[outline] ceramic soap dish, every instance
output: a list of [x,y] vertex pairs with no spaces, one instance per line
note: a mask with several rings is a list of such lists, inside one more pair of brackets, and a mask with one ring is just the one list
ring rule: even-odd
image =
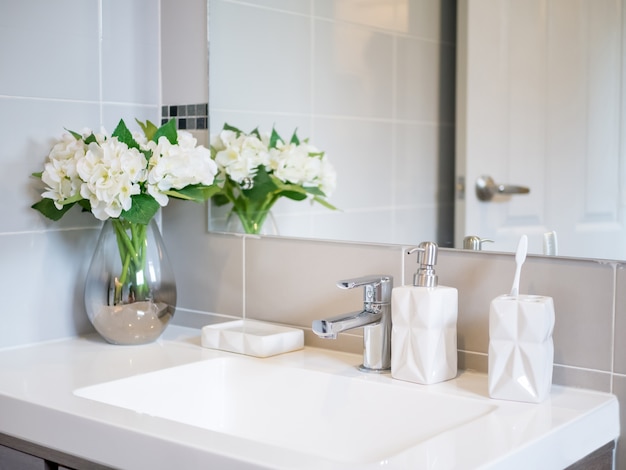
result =
[[304,335],[303,330],[276,325],[271,323],[247,319],[239,320],[209,325],[202,328],[201,343],[203,347],[248,355],[258,357],[267,357],[300,349],[304,347]]

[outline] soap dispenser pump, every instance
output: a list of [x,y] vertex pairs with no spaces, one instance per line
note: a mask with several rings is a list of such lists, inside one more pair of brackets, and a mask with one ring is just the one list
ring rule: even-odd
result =
[[418,247],[410,249],[407,254],[417,253],[419,267],[413,278],[413,285],[405,285],[394,288],[392,292],[392,346],[391,373],[393,378],[423,384],[433,384],[454,378],[457,374],[457,333],[458,293],[455,288],[439,285],[435,268],[439,248],[435,242],[423,242]]

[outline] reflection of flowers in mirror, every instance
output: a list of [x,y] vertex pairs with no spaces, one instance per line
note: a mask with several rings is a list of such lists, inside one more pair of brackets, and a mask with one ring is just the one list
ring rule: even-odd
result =
[[211,153],[218,167],[217,184],[222,189],[212,197],[216,205],[233,204],[233,210],[239,217],[246,233],[258,233],[270,209],[279,198],[284,197],[297,201],[306,200],[317,202],[330,209],[336,208],[326,200],[334,191],[336,184],[336,172],[323,151],[318,150],[305,139],[301,141],[295,131],[288,142],[282,139],[274,128],[271,133],[261,133],[256,129],[248,134],[232,126],[225,124],[223,130],[211,137]]

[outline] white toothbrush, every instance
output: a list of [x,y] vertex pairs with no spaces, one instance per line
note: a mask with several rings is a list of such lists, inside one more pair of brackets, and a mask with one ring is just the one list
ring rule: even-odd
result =
[[516,265],[516,270],[514,279],[510,295],[513,297],[517,297],[519,293],[519,286],[521,270],[523,264],[526,258],[528,246],[528,239],[526,235],[522,235],[519,242],[516,253],[515,257]]

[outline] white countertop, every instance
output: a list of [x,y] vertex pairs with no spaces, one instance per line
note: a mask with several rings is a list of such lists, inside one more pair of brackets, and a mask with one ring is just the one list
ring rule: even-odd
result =
[[[91,461],[117,468],[130,469],[217,468],[221,470],[251,468],[314,469],[365,468],[361,465],[355,466],[187,425],[78,397],[73,392],[79,388],[221,356],[238,355],[200,347],[200,331],[171,325],[161,340],[145,346],[116,346],[107,344],[96,335],[0,350],[0,432]],[[395,386],[419,388],[420,392],[459,395],[495,405],[497,409],[486,416],[407,451],[402,458],[373,463],[367,467],[404,468],[409,461],[415,468],[450,469],[469,469],[562,468],[578,460],[619,436],[618,401],[613,395],[585,390],[554,386],[549,399],[538,405],[489,399],[487,392],[487,375],[464,371],[454,380],[426,387],[397,381],[386,375],[368,375],[366,379]],[[253,360],[311,369],[360,379],[363,375],[354,368],[361,360],[361,356],[312,348],[305,349],[268,358]]]

